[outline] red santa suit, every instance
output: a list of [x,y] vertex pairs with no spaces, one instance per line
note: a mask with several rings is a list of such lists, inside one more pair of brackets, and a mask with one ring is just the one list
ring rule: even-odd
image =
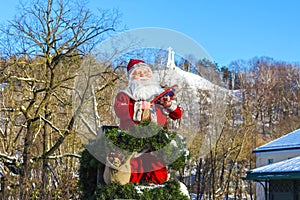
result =
[[[142,115],[144,111],[142,108],[138,114],[135,106],[138,101],[133,99],[132,95],[128,92],[128,91],[124,90],[119,92],[115,99],[114,109],[117,117],[120,119],[120,128],[124,130],[132,128],[134,125],[140,123],[141,120],[137,117],[136,116],[137,114]],[[158,104],[154,104],[150,112],[151,114],[148,119],[156,123],[161,126],[166,126],[167,124],[167,117],[169,116],[170,118],[174,120],[179,119],[182,117],[183,111],[181,107],[174,104],[170,108],[166,109],[162,105]]]
[[[166,168],[164,162],[159,160],[149,152],[145,152],[139,156],[133,157],[130,162],[131,166],[131,175],[130,182],[140,183],[142,180],[149,183],[160,184],[168,179],[168,173]],[[144,112],[141,105],[142,105],[143,101],[134,97],[131,93],[129,89],[119,91],[115,99],[114,108],[116,115],[120,120],[120,128],[124,130],[130,129],[136,124],[140,123],[142,119],[141,118]],[[161,126],[166,126],[168,117],[175,120],[182,118],[183,111],[181,107],[177,105],[173,102],[171,106],[167,108],[160,104],[155,104],[151,105],[150,114],[147,119],[156,123]],[[140,60],[131,60],[127,67],[128,71],[131,72],[129,68],[133,68],[136,64],[145,63]],[[149,101],[152,99],[147,99],[145,100]]]
[[[168,176],[168,173],[164,163],[160,161],[154,156],[148,152],[136,157],[132,158],[130,162],[131,166],[131,175],[130,182],[140,183],[142,180],[149,183],[160,184],[167,180]],[[120,120],[120,129],[130,129],[136,124],[140,123],[142,121],[135,120],[137,112],[135,109],[135,105],[137,101],[132,98],[130,94],[126,91],[122,91],[116,96],[115,100],[114,109],[117,116]],[[167,116],[174,120],[182,117],[183,111],[180,106],[172,105],[174,106],[166,110],[161,104],[155,104],[153,106],[148,119],[156,122],[159,126],[167,126]],[[145,111],[142,109],[140,115]]]

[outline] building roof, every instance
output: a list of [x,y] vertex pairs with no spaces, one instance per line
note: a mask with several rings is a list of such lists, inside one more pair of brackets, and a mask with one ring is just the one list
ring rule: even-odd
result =
[[296,149],[300,149],[300,129],[298,129],[279,138],[270,142],[255,149],[252,151],[255,153],[269,151],[288,150]]
[[264,166],[250,170],[247,173],[246,180],[265,180],[286,179],[300,179],[300,156],[298,157],[297,157],[282,161]]

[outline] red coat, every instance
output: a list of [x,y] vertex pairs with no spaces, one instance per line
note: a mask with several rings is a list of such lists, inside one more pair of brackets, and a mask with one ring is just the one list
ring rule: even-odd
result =
[[[137,183],[145,182],[157,184],[160,184],[168,180],[168,172],[164,162],[159,160],[153,155],[149,152],[138,157],[135,157],[130,160],[131,169],[131,173],[130,182]],[[120,128],[124,130],[132,128],[134,125],[140,123],[140,121],[134,121],[133,118],[135,101],[127,91],[122,91],[118,93],[115,99],[114,109],[117,116],[120,120]],[[163,126],[167,126],[167,119],[168,115],[171,119],[178,119],[182,117],[183,111],[180,106],[173,106],[172,111],[166,112],[162,105],[156,103],[155,107],[156,115],[155,120],[158,125]],[[149,120],[153,121],[150,114]]]
[[131,173],[130,182],[133,183],[139,183],[144,182],[156,184],[161,184],[166,181],[168,180],[168,172],[165,163],[159,160],[153,155],[150,153],[145,153],[140,156],[136,158],[131,158],[130,162],[131,168]]
[[[119,92],[115,99],[114,109],[117,116],[120,120],[120,128],[124,130],[125,129],[129,129],[131,128],[136,124],[140,123],[140,121],[135,121],[133,120],[134,110],[134,105],[136,101],[132,98],[130,96],[126,91],[123,91]],[[182,107],[178,106],[173,110],[167,114],[163,110],[163,106],[158,104],[156,104],[156,121],[158,125],[162,126],[167,125],[167,116],[168,116],[172,119],[180,119],[182,116],[183,112]]]

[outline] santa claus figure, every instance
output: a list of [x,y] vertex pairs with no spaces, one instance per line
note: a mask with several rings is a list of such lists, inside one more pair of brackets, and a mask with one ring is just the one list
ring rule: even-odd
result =
[[[148,64],[141,60],[131,59],[128,64],[127,68],[129,83],[128,87],[124,90],[121,90],[117,95],[115,99],[114,109],[117,116],[120,120],[120,128],[124,130],[129,130],[134,127],[134,125],[139,123],[144,120],[150,120],[156,123],[160,126],[166,127],[168,117],[174,120],[182,118],[183,110],[171,97],[163,97],[158,101],[151,103],[152,100],[164,91],[157,81],[154,81],[152,71]],[[164,161],[159,160],[146,149],[146,150],[130,159],[131,173],[130,182],[139,183],[144,182],[158,184],[162,183],[168,179],[168,174]]]

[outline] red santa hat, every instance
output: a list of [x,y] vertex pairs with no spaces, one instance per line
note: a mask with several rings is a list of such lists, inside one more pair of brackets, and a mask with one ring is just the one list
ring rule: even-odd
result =
[[127,68],[127,72],[129,76],[136,68],[141,67],[148,67],[150,70],[150,68],[143,60],[135,59],[130,59],[130,61],[128,63]]

